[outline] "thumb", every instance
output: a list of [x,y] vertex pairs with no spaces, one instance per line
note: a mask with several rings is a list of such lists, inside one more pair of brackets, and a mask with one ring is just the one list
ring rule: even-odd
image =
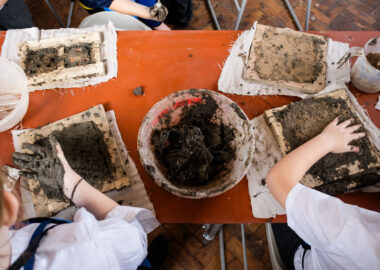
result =
[[59,143],[53,135],[50,135],[49,137],[49,141],[52,147],[52,150],[54,155],[61,163],[64,168],[70,168],[70,166],[68,163],[66,158],[65,157],[61,147]]

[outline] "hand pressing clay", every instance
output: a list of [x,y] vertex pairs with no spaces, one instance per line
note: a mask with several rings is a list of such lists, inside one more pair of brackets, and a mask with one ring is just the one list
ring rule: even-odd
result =
[[[13,164],[21,169],[20,175],[28,178],[37,180],[53,189],[58,191],[62,188],[63,184],[63,179],[64,171],[63,167],[58,159],[55,147],[48,148],[40,146],[35,144],[23,143],[21,148],[29,150],[33,154],[14,152],[12,155]],[[50,145],[55,145],[56,141],[54,137],[50,135],[49,139]]]

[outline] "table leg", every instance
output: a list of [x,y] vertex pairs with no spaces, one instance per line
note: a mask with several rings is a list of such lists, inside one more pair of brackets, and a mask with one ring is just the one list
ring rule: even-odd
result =
[[213,240],[214,240],[216,234],[220,229],[223,225],[224,224],[205,224],[201,227],[204,229],[203,236],[204,241],[205,239],[205,243],[207,243]]

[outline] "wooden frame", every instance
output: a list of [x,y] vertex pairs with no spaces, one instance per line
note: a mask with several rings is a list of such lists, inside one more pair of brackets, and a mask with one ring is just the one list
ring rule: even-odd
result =
[[[49,72],[43,72],[32,75],[27,75],[29,84],[29,86],[37,86],[46,85],[58,82],[63,82],[72,81],[81,78],[89,78],[95,76],[106,75],[106,70],[105,65],[101,59],[101,46],[103,39],[101,32],[94,32],[92,33],[75,35],[45,39],[40,40],[23,42],[18,45],[18,54],[20,58],[22,69],[27,72],[27,57],[29,51],[39,51],[37,50],[52,48],[57,49],[58,64],[57,69]],[[76,45],[86,44],[87,43],[91,43],[91,56],[94,63],[73,67],[64,67],[64,48]]]
[[327,65],[326,64],[328,41],[326,37],[294,31],[289,29],[283,29],[257,24],[256,29],[247,63],[247,67],[245,71],[244,77],[255,82],[281,87],[285,87],[292,90],[296,90],[307,93],[317,93],[325,87]]
[[[73,124],[82,122],[93,121],[103,134],[106,145],[111,157],[111,161],[116,170],[113,173],[113,181],[110,182],[104,181],[103,185],[100,190],[102,192],[106,192],[115,189],[119,189],[125,186],[130,186],[129,179],[126,172],[125,165],[121,158],[117,144],[110,129],[103,105],[98,105],[88,110],[37,129],[28,130],[18,135],[19,144],[26,143],[33,143],[39,139],[48,137],[52,132],[61,130]],[[39,181],[28,179],[29,188],[30,188],[35,209],[37,216],[50,216],[69,206],[69,202],[55,199],[48,199],[41,188],[38,194],[36,194],[32,191],[39,187]],[[22,150],[20,152],[26,152],[28,151]]]

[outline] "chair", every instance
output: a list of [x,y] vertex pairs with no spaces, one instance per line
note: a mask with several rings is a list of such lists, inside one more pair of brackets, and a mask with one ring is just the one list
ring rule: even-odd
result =
[[[235,5],[238,11],[238,14],[234,29],[234,30],[238,30],[243,13],[244,12],[247,1],[248,0],[242,0],[241,6],[238,1],[239,0],[234,0]],[[207,0],[207,4],[211,13],[212,17],[213,20],[216,26],[217,30],[221,30],[221,28],[213,7],[211,3],[211,0]]]
[[52,5],[51,4],[49,0],[45,0],[45,1],[53,15],[54,15],[62,27],[70,28],[71,22],[74,7],[75,3],[75,0],[71,0],[69,8],[69,12],[67,20],[66,27],[65,25],[61,18],[58,15],[56,11]]
[[148,30],[152,30],[148,26],[143,23],[135,18],[129,15],[124,14],[112,11],[102,11],[88,16],[84,19],[83,19],[78,28],[84,28],[96,25],[100,25],[107,24],[109,20],[113,23],[116,30],[127,30],[131,31]]
[[294,12],[294,11],[289,1],[290,0],[285,0],[286,5],[299,31],[308,31],[309,29],[310,12],[311,8],[312,0],[307,0],[307,7],[305,23],[305,29],[303,29],[299,22],[298,18]]
[[[223,224],[205,224],[201,227],[204,229],[203,235],[203,240],[204,244],[207,244],[214,240],[215,237],[218,232],[219,234],[219,238],[220,258],[221,270],[226,270],[225,256],[224,243],[224,235]],[[244,224],[240,224],[241,228],[241,238],[243,254],[244,270],[248,270],[247,254],[246,249],[245,227],[245,225]]]
[[[290,0],[284,0],[287,7],[299,31],[304,31],[302,30],[308,31],[309,27],[310,15],[312,0],[307,0],[307,7],[305,23],[305,29],[303,29],[299,21],[297,16],[294,11],[289,1]],[[242,0],[242,4],[239,4],[238,0],[234,0],[236,8],[237,8],[238,12],[238,16],[235,25],[234,30],[238,30],[240,23],[246,4],[247,0]],[[216,26],[217,30],[221,30],[221,28],[213,7],[211,3],[211,0],[207,0],[207,4],[211,13],[212,17],[213,20]]]
[[285,270],[286,268],[280,256],[275,239],[273,232],[272,227],[270,223],[265,223],[268,246],[270,255],[270,257],[273,270]]

